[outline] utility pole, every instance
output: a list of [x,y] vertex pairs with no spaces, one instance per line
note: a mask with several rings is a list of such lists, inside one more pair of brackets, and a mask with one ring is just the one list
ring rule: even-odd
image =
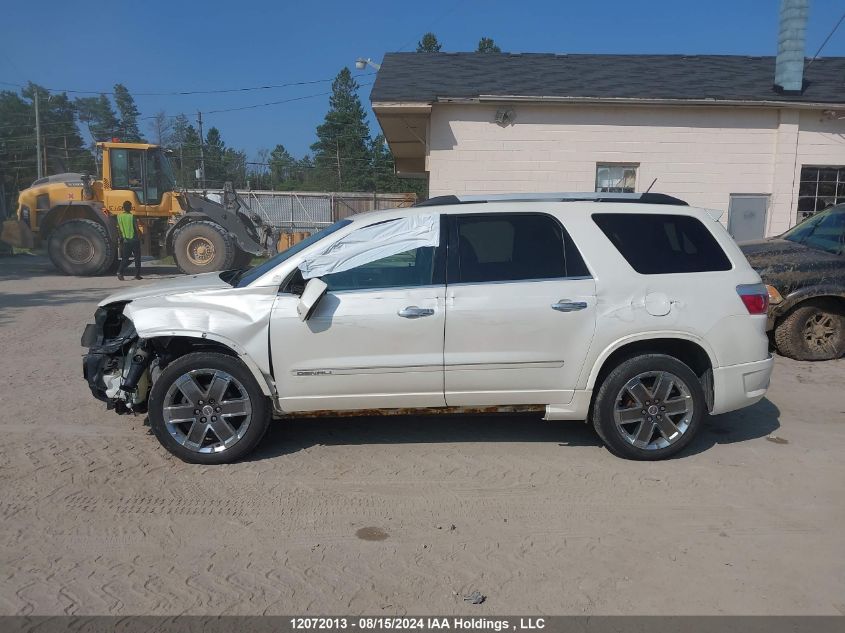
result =
[[337,164],[338,186],[338,191],[342,191],[341,167],[340,157],[339,150],[339,142],[336,138],[336,158]]
[[200,170],[201,174],[200,183],[200,188],[204,190],[205,188],[205,173],[206,175],[204,157],[204,138],[202,122],[202,114],[200,110],[197,113],[198,128],[200,140]]
[[41,134],[39,107],[39,94],[37,89],[34,89],[34,96],[35,118],[36,144],[37,172],[37,178],[39,179],[43,177],[42,159]]

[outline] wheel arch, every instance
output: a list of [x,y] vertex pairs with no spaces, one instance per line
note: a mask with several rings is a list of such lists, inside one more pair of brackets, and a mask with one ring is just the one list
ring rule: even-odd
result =
[[776,321],[786,316],[791,311],[807,301],[814,300],[829,300],[834,302],[845,312],[845,287],[841,286],[827,285],[814,285],[816,286],[805,287],[786,296],[782,302],[773,307],[773,315]]
[[606,347],[595,361],[589,373],[586,388],[595,394],[610,371],[626,359],[637,355],[651,353],[661,353],[674,357],[688,365],[702,382],[708,407],[713,408],[712,370],[719,366],[713,351],[703,339],[684,332],[662,332],[628,336],[618,340]]
[[77,219],[85,219],[94,221],[105,227],[108,232],[110,239],[115,240],[117,235],[115,223],[109,221],[110,216],[105,212],[103,206],[89,201],[83,202],[72,202],[54,206],[39,223],[38,229],[41,239],[48,239],[51,232],[58,226],[67,221]]
[[179,330],[170,329],[166,331],[154,331],[138,332],[139,336],[151,342],[157,352],[171,354],[175,359],[187,353],[198,351],[212,351],[225,354],[241,360],[251,372],[264,395],[273,398],[277,397],[275,383],[271,376],[263,372],[258,364],[243,347],[233,340],[218,334],[183,329]]

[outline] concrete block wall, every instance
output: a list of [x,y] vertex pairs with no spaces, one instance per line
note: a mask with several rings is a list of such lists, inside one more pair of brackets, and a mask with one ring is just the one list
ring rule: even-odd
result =
[[766,234],[778,234],[794,223],[800,164],[845,165],[845,121],[823,121],[821,112],[770,108],[708,107],[671,107],[514,104],[515,124],[502,127],[493,121],[498,106],[479,104],[437,104],[432,110],[428,136],[427,168],[430,174],[430,194],[565,191],[594,191],[597,163],[638,163],[636,191],[644,191],[657,178],[653,190],[681,197],[691,204],[727,211],[730,193],[771,194]]

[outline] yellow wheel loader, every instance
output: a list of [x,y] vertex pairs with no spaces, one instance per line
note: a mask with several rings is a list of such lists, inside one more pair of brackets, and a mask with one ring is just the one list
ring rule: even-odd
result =
[[115,217],[127,199],[131,203],[141,232],[142,254],[157,257],[172,255],[180,271],[191,274],[246,267],[253,256],[272,254],[276,250],[272,229],[243,204],[228,182],[225,187],[221,202],[177,189],[168,153],[160,146],[142,143],[102,142],[97,144],[102,153],[102,178],[97,180],[86,174],[64,173],[41,178],[20,193],[16,220],[8,220],[3,224],[2,241],[21,248],[31,248],[43,243],[55,267],[67,274],[82,276],[97,275],[112,271],[117,265],[118,235]]

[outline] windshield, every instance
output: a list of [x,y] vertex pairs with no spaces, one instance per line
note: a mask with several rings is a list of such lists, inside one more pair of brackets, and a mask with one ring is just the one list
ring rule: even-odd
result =
[[230,279],[226,280],[232,285],[236,287],[246,287],[281,263],[315,243],[351,223],[351,220],[345,219],[337,222],[308,237],[257,266],[241,271]]
[[840,205],[820,212],[812,216],[783,234],[781,238],[834,254],[845,254],[845,206]]

